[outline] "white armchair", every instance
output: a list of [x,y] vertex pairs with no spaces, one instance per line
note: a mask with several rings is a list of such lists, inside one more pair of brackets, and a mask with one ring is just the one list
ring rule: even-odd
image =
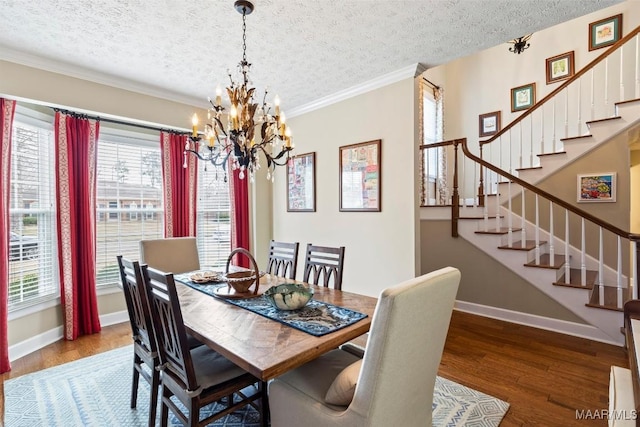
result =
[[461,273],[453,267],[447,267],[386,289],[381,294],[374,314],[364,359],[342,350],[335,350],[273,380],[268,386],[272,427],[301,426],[311,427],[332,426],[351,426],[386,427],[390,426],[419,427],[431,426],[434,385],[442,354]]
[[170,238],[147,240],[140,241],[140,264],[146,264],[150,267],[168,273],[178,274],[200,269],[199,255],[195,237],[179,237],[175,238]]

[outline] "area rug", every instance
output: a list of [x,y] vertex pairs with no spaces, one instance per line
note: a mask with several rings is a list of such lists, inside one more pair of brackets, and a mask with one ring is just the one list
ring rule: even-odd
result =
[[[129,404],[132,370],[131,366],[133,354],[132,346],[128,346],[9,380],[4,383],[5,413],[5,427],[76,426],[90,427],[117,426],[147,426],[149,389],[145,380],[140,381],[137,409],[130,409]],[[437,377],[433,407],[433,426],[439,427],[470,426],[498,426],[509,406],[506,402],[443,378]],[[259,414],[252,408],[246,408],[222,418],[212,425],[218,427],[259,427]],[[172,427],[182,425],[173,417],[169,423]]]

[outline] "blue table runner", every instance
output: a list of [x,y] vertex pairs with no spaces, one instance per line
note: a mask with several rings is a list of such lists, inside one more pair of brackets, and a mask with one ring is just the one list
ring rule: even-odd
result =
[[313,299],[304,307],[298,310],[280,310],[272,306],[270,302],[262,295],[257,297],[240,299],[222,298],[215,295],[214,291],[222,286],[226,287],[227,283],[214,282],[202,284],[192,282],[189,277],[192,273],[174,275],[176,280],[194,289],[255,313],[315,336],[322,336],[353,324],[366,317],[368,315],[353,310]]

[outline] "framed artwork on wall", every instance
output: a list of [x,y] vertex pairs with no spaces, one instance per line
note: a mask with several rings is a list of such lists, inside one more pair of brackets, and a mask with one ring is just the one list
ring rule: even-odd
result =
[[529,84],[517,87],[511,89],[511,111],[514,112],[518,111],[525,110],[531,107],[535,104],[535,82]]
[[287,212],[315,212],[316,208],[315,185],[315,152],[293,156],[287,164]]
[[549,84],[567,79],[573,76],[575,72],[574,59],[574,51],[571,51],[546,59],[546,83]]
[[339,211],[344,212],[352,211],[369,212],[381,212],[381,139],[339,147]]
[[501,111],[497,111],[493,112],[479,115],[479,136],[484,137],[493,135],[500,131],[501,127]]
[[590,174],[578,175],[577,190],[577,202],[616,202],[616,172],[609,172],[611,173]]
[[622,32],[622,14],[618,14],[589,24],[589,51],[599,49],[613,44],[621,38]]

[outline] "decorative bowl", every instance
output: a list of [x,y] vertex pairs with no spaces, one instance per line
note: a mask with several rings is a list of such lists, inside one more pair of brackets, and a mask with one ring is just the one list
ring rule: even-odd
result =
[[294,283],[285,283],[270,288],[264,292],[265,298],[276,308],[282,310],[296,310],[305,306],[313,297],[313,290],[303,285]]

